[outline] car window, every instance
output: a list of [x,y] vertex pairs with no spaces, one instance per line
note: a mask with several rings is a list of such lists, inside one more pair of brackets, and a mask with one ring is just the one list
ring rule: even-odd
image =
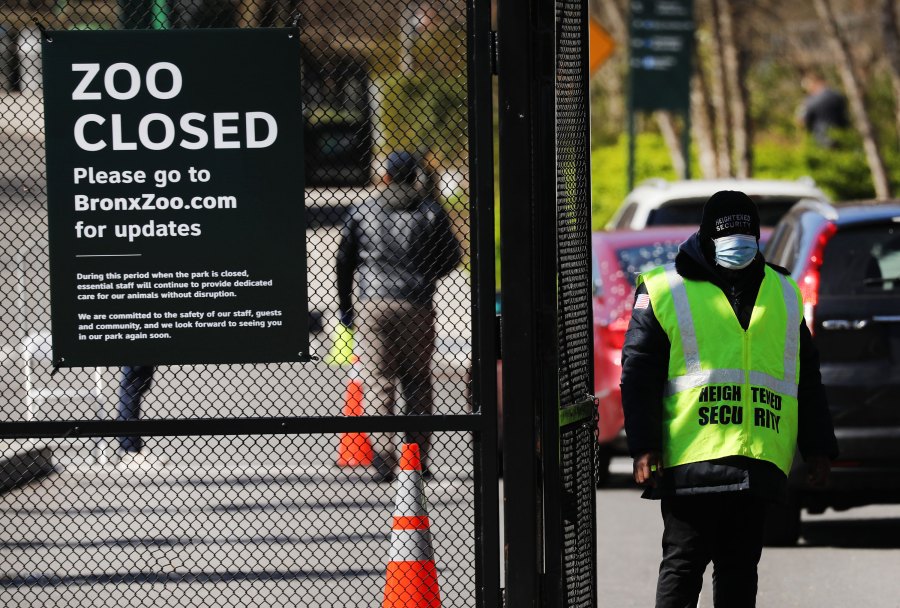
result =
[[699,225],[701,220],[702,210],[707,198],[676,199],[666,202],[656,209],[651,210],[648,217],[647,225]]
[[820,295],[854,295],[888,293],[900,295],[900,226],[892,223],[841,229],[829,240],[824,253],[821,274]]
[[603,285],[598,263],[596,257],[592,255],[592,291],[594,296],[599,297],[603,295]]
[[776,227],[762,251],[767,261],[779,265],[783,265],[781,258],[784,254],[784,246],[787,240],[787,235],[790,230],[788,222],[783,222]]
[[632,287],[635,287],[637,276],[641,273],[646,272],[656,267],[673,262],[678,252],[681,241],[662,241],[650,244],[616,249],[617,259],[621,270]]
[[[708,197],[694,198],[674,199],[665,203],[658,208],[651,211],[648,218],[647,225],[700,225],[702,209]],[[761,226],[771,227],[775,225],[799,199],[795,197],[761,196],[750,197],[756,202],[760,217]]]
[[760,222],[762,226],[775,226],[790,209],[800,199],[796,197],[751,197],[756,202],[760,217]]
[[798,233],[796,229],[796,222],[789,219],[782,222],[775,230],[775,232],[765,247],[763,252],[766,259],[772,263],[793,271],[797,260],[799,245]]

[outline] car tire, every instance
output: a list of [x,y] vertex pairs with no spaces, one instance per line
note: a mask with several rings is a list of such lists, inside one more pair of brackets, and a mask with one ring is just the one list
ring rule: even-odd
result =
[[596,448],[595,475],[596,487],[599,488],[606,486],[610,478],[610,465],[612,457],[612,450],[610,446],[602,445],[598,445]]
[[767,509],[764,533],[764,545],[769,546],[777,546],[784,547],[796,545],[800,537],[801,519],[801,509],[799,497],[796,493],[790,491],[787,501],[783,503],[770,503]]

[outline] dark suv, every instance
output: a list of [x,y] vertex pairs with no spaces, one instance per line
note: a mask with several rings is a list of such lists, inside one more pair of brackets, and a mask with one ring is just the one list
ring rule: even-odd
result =
[[797,203],[776,227],[765,249],[766,260],[789,269],[803,292],[804,315],[820,354],[821,370],[840,448],[828,487],[818,491],[806,486],[797,457],[789,484],[791,500],[770,519],[768,534],[771,544],[794,544],[799,536],[801,508],[817,514],[829,507],[843,509],[867,504],[900,502],[900,201],[833,205],[813,201]]

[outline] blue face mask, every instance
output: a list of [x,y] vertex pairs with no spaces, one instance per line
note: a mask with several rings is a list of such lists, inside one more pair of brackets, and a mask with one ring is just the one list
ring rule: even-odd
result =
[[737,234],[716,239],[712,239],[715,246],[715,260],[717,264],[725,268],[735,270],[742,269],[748,266],[753,260],[758,252],[758,246],[757,239],[753,236]]

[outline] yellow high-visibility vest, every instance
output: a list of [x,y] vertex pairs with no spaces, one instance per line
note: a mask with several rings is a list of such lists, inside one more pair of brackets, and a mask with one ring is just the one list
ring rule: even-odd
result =
[[646,285],[654,313],[669,339],[671,345],[663,408],[663,464],[672,466],[737,455],[772,462],[788,475],[795,450],[798,424],[797,391],[799,376],[799,327],[802,317],[802,302],[796,282],[767,266],[747,330],[743,329],[724,293],[713,283],[683,279],[671,264],[641,275],[638,282]]

